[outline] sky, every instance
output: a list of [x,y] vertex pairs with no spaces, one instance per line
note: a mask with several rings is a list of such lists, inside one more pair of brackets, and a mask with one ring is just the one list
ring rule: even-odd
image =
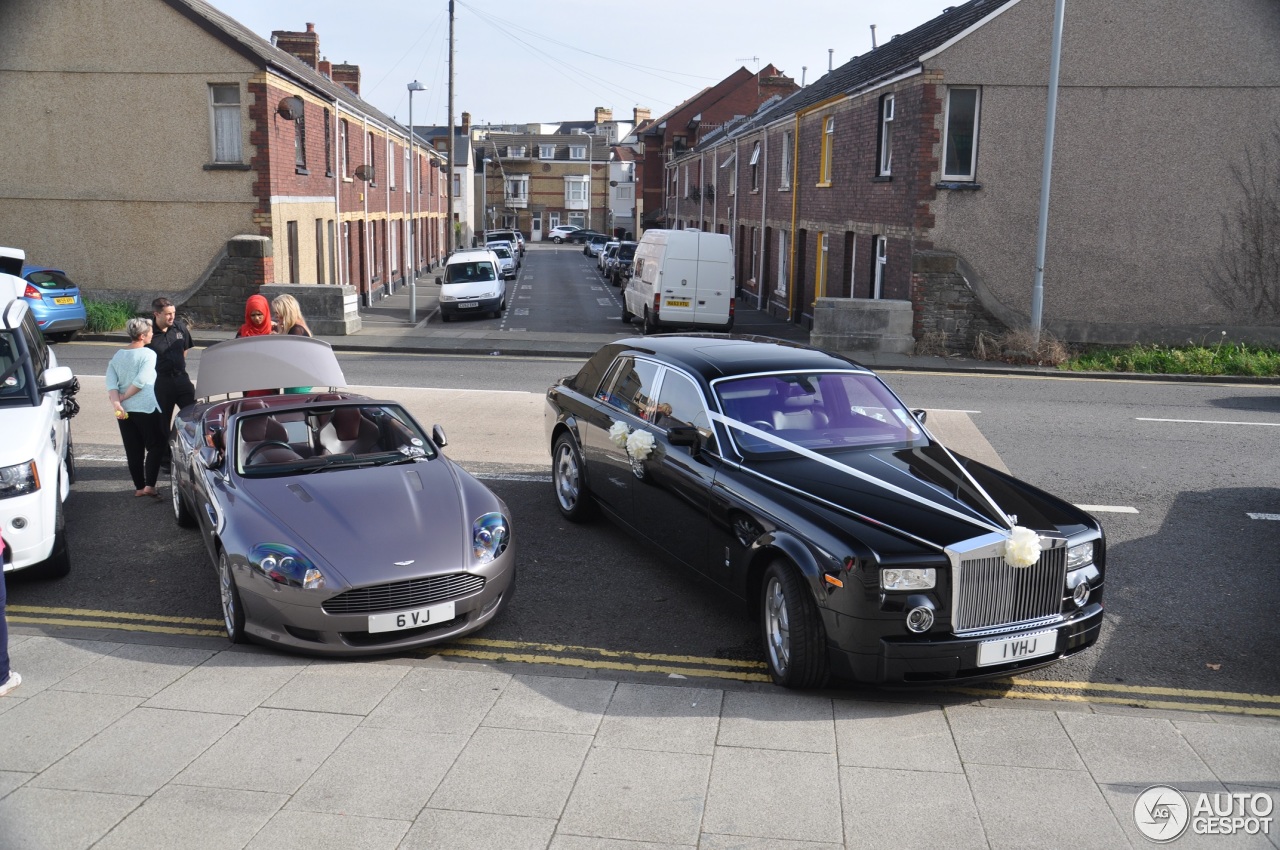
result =
[[[616,120],[630,120],[634,107],[648,108],[654,118],[743,67],[753,72],[771,63],[798,83],[813,83],[828,70],[872,49],[872,24],[879,44],[934,17],[961,0],[685,0],[679,6],[679,20],[655,13],[668,3],[614,5],[595,0],[455,0],[455,120],[468,111],[474,125],[592,120],[595,106],[610,107]],[[361,66],[361,98],[407,125],[409,119],[408,83],[416,79],[429,88],[412,99],[415,125],[448,123],[449,39],[447,0],[232,0],[206,0],[265,39],[275,30],[302,31],[314,22],[323,58]]]

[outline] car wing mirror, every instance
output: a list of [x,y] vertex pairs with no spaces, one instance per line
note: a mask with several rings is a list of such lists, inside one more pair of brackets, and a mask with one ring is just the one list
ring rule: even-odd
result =
[[197,456],[201,464],[208,469],[220,469],[223,463],[223,457],[222,452],[211,446],[204,446],[199,449]]
[[910,411],[919,423],[924,424],[927,418],[927,411],[924,409],[914,409]]
[[439,423],[432,426],[432,440],[435,445],[440,448],[444,448],[448,443],[447,437],[443,428]]
[[69,388],[75,379],[71,367],[59,367],[49,368],[42,373],[40,390],[43,394],[58,391]]
[[670,445],[688,447],[695,450],[700,445],[700,434],[696,427],[689,425],[671,426],[667,432],[667,440]]

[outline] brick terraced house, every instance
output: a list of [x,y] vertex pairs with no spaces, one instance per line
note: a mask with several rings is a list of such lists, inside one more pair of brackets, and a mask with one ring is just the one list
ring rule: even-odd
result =
[[[665,190],[657,204],[667,224],[733,234],[741,296],[812,329],[814,343],[832,349],[909,351],[927,335],[958,352],[971,351],[976,335],[1026,327],[1030,317],[1054,0],[972,0],[839,66],[799,92],[774,98],[702,135],[697,145],[668,147],[660,165]],[[1044,292],[1044,329],[1069,341],[1183,343],[1225,330],[1233,340],[1280,341],[1280,315],[1248,300],[1248,283],[1223,274],[1223,258],[1267,251],[1267,244],[1241,244],[1238,232],[1223,228],[1247,205],[1237,174],[1266,155],[1280,156],[1280,5],[1272,0],[1196,0],[1175,4],[1144,0],[1071,0],[1064,27]]]
[[313,25],[300,32],[279,31],[270,43],[201,0],[59,0],[7,0],[0,8],[0,106],[10,130],[0,171],[0,233],[30,257],[66,268],[93,299],[125,298],[142,307],[158,294],[175,299],[184,314],[224,324],[240,324],[245,297],[265,284],[341,284],[353,290],[337,301],[348,306],[322,332],[350,331],[356,304],[370,304],[407,280],[415,239],[419,267],[424,269],[445,251],[445,158],[359,97],[359,67],[324,61]]

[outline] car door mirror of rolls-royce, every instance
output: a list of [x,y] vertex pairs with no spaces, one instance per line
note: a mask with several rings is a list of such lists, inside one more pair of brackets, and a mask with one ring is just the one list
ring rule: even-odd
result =
[[432,428],[432,440],[438,448],[444,448],[448,443],[448,441],[444,430],[442,426],[436,423]]
[[918,422],[925,424],[927,417],[927,411],[924,409],[913,409],[911,412]]
[[671,426],[667,432],[667,441],[673,446],[682,446],[696,449],[700,443],[700,435],[696,427],[689,425]]

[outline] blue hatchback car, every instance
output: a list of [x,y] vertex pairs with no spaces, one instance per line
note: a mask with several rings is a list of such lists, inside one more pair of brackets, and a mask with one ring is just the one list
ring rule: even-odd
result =
[[23,295],[40,329],[45,336],[55,341],[70,341],[87,323],[86,309],[78,286],[68,278],[61,269],[32,263],[23,263],[20,275],[26,284]]

